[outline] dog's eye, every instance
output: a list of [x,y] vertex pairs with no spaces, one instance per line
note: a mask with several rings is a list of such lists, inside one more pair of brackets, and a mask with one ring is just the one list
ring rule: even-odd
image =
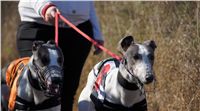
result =
[[49,64],[49,59],[47,57],[43,57],[41,60],[43,65],[45,66]]
[[42,66],[44,66],[48,65],[50,61],[48,55],[39,53],[38,55],[39,59],[39,61],[40,61]]
[[150,54],[149,53],[148,57],[150,60],[154,60],[154,55]]
[[40,61],[42,66],[45,66],[49,64],[50,62],[49,58],[49,54],[48,50],[44,47],[40,47],[40,49],[38,51],[38,55],[39,61]]
[[133,56],[135,60],[137,60],[141,58],[141,55],[140,54],[136,54]]

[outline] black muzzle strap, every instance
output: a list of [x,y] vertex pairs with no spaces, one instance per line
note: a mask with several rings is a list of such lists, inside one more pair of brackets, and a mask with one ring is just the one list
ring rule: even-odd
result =
[[39,84],[40,89],[42,90],[46,90],[46,85],[45,80],[43,74],[42,75],[43,70],[40,69],[34,61],[33,61],[31,65],[30,66],[31,69],[36,73],[38,82]]

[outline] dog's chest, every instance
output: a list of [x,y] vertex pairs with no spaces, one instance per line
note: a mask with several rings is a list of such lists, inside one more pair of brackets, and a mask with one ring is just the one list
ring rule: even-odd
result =
[[37,95],[38,96],[34,96],[34,100],[35,104],[39,104],[48,99],[49,99],[49,98],[45,96],[43,91],[40,91],[33,88],[34,90],[33,91],[33,95]]
[[[102,102],[100,103],[104,103],[105,99],[107,102],[107,100],[115,104],[121,104],[124,106],[129,107],[136,103],[140,102],[141,100],[145,99],[145,95],[141,94],[141,93],[140,89],[136,90],[125,90],[119,83],[117,77],[118,77],[119,67],[119,60],[117,63],[113,61],[106,61],[102,66],[100,65],[101,67],[99,73],[96,74],[97,77],[95,83],[93,87],[93,91],[91,95],[94,97],[92,98],[96,98]],[[92,101],[94,101],[93,99]],[[128,95],[130,96],[127,96]]]

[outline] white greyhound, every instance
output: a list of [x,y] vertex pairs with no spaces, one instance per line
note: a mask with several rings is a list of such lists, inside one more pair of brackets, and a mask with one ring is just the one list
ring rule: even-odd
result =
[[88,76],[87,83],[85,87],[82,91],[79,98],[78,105],[79,111],[147,111],[147,106],[146,97],[144,89],[143,84],[151,83],[154,79],[153,63],[154,61],[154,52],[156,45],[153,40],[148,40],[141,44],[137,43],[134,43],[134,40],[132,36],[128,36],[120,40],[118,48],[123,56],[121,61],[111,58],[112,59],[107,59],[98,63],[91,71]]

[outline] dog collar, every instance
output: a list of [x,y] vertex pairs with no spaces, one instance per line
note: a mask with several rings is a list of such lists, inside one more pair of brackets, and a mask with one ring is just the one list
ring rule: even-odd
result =
[[[29,71],[28,78],[32,87],[36,89],[41,91],[42,90],[44,89],[42,88],[40,83],[39,82],[39,78],[37,78],[38,76],[38,71],[35,70],[37,70],[35,66],[33,64],[33,58],[31,58],[31,60],[29,61],[31,61],[28,65]],[[37,77],[33,77],[33,75],[31,73],[35,74]]]
[[137,84],[138,83],[132,83],[126,80],[122,75],[120,71],[118,71],[117,79],[120,85],[124,88],[128,90],[138,90],[139,88]]

